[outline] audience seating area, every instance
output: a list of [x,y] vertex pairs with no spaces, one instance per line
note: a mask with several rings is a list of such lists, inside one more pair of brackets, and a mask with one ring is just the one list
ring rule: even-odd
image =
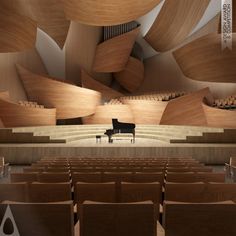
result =
[[224,99],[216,99],[213,105],[214,106],[218,108],[225,109],[236,109],[236,95],[232,95]]
[[[37,228],[39,233],[33,235],[42,235],[49,236],[51,231],[56,233],[52,235],[66,236],[70,235],[95,236],[140,236],[165,236],[205,235],[209,236],[218,235],[234,235],[236,228],[230,217],[236,217],[232,209],[235,209],[236,189],[236,183],[225,183],[225,172],[213,172],[212,168],[207,167],[190,157],[184,158],[114,158],[46,157],[17,173],[11,173],[11,183],[0,184],[0,199],[1,203],[0,214],[9,206],[17,223],[18,229],[26,236],[32,235],[33,228]],[[33,211],[32,219],[28,225],[20,220],[25,209],[25,213]],[[219,225],[227,225],[227,231],[223,228],[217,230],[213,229],[213,216],[220,221]],[[42,216],[42,221],[46,220],[45,233],[38,223],[35,219]],[[54,224],[59,225],[56,230]],[[40,215],[34,216],[39,211]]]
[[123,100],[146,100],[163,101],[169,101],[178,97],[182,96],[186,94],[186,92],[180,91],[176,91],[174,92],[161,92],[163,93],[158,92],[154,92],[141,95],[127,96],[119,98],[119,99],[122,103]]
[[42,105],[40,105],[35,102],[25,101],[19,101],[18,104],[23,106],[37,108],[46,108]]
[[[35,235],[53,235],[66,236],[70,235],[91,236],[154,236],[178,236],[201,235],[206,236],[235,235],[236,227],[233,220],[236,215],[236,184],[226,182],[227,172],[213,172],[212,168],[208,167],[189,157],[185,158],[84,158],[77,157],[70,158],[45,157],[30,166],[25,168],[19,173],[11,173],[11,183],[5,184],[0,184],[0,215],[4,214],[9,206],[14,218],[17,223],[18,230],[26,236]],[[231,158],[230,166],[234,165],[235,159]],[[44,222],[43,227],[38,222]],[[37,217],[40,217],[40,221],[36,221]],[[36,228],[38,233],[33,233]],[[31,224],[26,224],[27,220]]]

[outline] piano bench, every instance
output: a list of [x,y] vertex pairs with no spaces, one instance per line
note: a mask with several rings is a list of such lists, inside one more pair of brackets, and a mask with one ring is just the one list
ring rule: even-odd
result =
[[97,142],[101,143],[101,135],[96,135],[96,143],[99,143]]

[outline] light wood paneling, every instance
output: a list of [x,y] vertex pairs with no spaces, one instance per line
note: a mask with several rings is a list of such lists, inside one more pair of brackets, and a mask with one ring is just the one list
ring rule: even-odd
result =
[[160,124],[165,125],[188,125],[203,126],[207,125],[207,123],[204,111],[202,107],[202,101],[205,96],[210,96],[210,92],[209,88],[205,88],[196,92],[191,93],[187,95],[180,97],[170,101],[167,106],[163,114]]
[[232,128],[236,128],[236,111],[234,110],[229,110],[216,108],[209,106],[205,103],[203,101],[202,105],[206,118],[207,122],[207,126],[217,127]]
[[180,0],[176,1],[170,0],[166,0],[160,12],[151,28],[145,37],[145,40],[157,51],[162,52],[167,51],[173,48],[179,44],[184,41],[195,27],[202,17],[210,1],[211,0]]
[[101,93],[103,99],[110,99],[119,97],[123,96],[123,94],[118,92],[118,91],[112,89],[98,81],[94,79],[83,70],[81,72],[82,87],[90,89],[97,91]]
[[56,109],[52,109],[36,108],[22,106],[9,100],[9,96],[5,93],[0,93],[0,117],[5,127],[12,127],[29,126],[56,125]]
[[46,70],[44,65],[40,57],[35,48],[33,49],[18,53],[0,53],[0,90],[5,91],[9,91],[11,99],[15,101],[24,100],[26,100],[26,96],[22,83],[19,78],[16,71],[15,64],[18,63],[36,72],[37,73],[45,73],[46,75]]
[[[176,50],[173,54],[184,74],[186,76],[195,80],[203,81],[218,82],[236,82],[236,66],[235,68],[236,60],[236,50],[234,49],[232,51],[228,50],[221,51],[221,34],[209,34],[198,39],[186,45],[181,48]],[[233,37],[233,48],[236,47],[236,35],[234,32]]]
[[64,119],[81,117],[90,115],[94,113],[96,107],[100,102],[101,97],[100,93],[92,90],[86,89],[73,85],[49,78],[49,77],[36,74],[33,73],[19,65],[17,65],[18,72],[24,85],[29,100],[35,101],[47,107],[53,107],[57,108],[57,119]]
[[70,24],[70,21],[66,19],[64,11],[62,2],[57,0],[1,0],[1,6],[5,9],[11,10],[19,14],[23,14],[29,17],[37,22],[38,27],[48,34],[52,38],[53,38],[60,48],[63,48],[66,39]]
[[143,62],[133,57],[130,57],[126,66],[124,70],[120,72],[114,73],[114,76],[117,81],[126,89],[130,92],[133,92],[139,88],[142,83],[144,79],[144,67]]
[[111,78],[110,74],[102,74],[100,72],[98,77],[97,73],[93,73],[92,67],[97,45],[101,41],[102,35],[102,27],[97,27],[85,25],[75,22],[71,22],[71,23],[68,35],[65,46],[66,64],[66,78],[74,83],[79,84],[80,82],[80,72],[81,68],[87,71],[94,78],[108,85],[110,84]]
[[164,111],[168,103],[169,102],[165,102],[142,100],[123,100],[124,104],[129,105],[129,106],[132,111],[134,118],[135,124],[160,124],[160,121]]
[[96,110],[94,115],[82,118],[84,124],[111,124],[112,122],[112,118],[116,118],[121,122],[135,123],[134,122],[134,118],[131,110],[129,106],[127,105],[101,105],[103,106],[98,106],[97,105]]
[[101,1],[95,0],[67,0],[64,1],[66,16],[71,20],[80,22],[84,24],[91,25],[101,26],[116,25],[134,20],[147,13],[162,1],[160,0],[147,0],[143,1],[127,0],[105,0]]
[[106,41],[98,45],[96,51],[93,67],[93,70],[97,72],[117,72],[122,71],[125,67],[129,59],[130,54],[132,50],[135,40],[139,32],[140,28],[140,27],[137,28],[129,32],[113,38]]
[[23,51],[27,49],[30,49],[35,47],[36,38],[37,26],[36,22],[25,16],[16,14],[11,11],[6,11],[1,9],[0,14],[0,29],[1,33],[0,42],[0,53],[10,52],[14,52]]

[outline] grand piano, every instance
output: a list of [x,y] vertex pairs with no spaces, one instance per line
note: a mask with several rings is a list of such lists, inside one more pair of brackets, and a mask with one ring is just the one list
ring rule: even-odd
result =
[[110,144],[111,143],[113,142],[112,137],[112,135],[120,133],[132,133],[133,135],[133,139],[130,141],[134,143],[135,141],[135,124],[131,123],[127,123],[119,122],[118,119],[112,119],[112,121],[113,129],[108,129],[104,134],[108,136],[108,140]]

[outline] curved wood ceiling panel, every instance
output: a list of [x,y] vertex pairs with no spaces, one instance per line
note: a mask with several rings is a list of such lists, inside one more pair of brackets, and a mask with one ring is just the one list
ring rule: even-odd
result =
[[40,108],[26,107],[10,101],[9,94],[5,93],[0,93],[0,117],[5,127],[14,127],[37,126],[56,125],[56,109],[53,108],[51,109]]
[[236,111],[232,110],[234,111],[229,110],[216,108],[209,106],[203,102],[202,104],[204,112],[206,117],[207,123],[208,126],[224,128],[236,128]]
[[120,122],[123,122],[134,123],[134,120],[132,112],[129,106],[127,105],[108,105],[110,104],[106,105],[97,106],[95,114],[91,116],[85,117],[82,118],[84,124],[111,124],[113,118],[117,118]]
[[0,39],[0,53],[13,52],[23,51],[29,49],[34,48],[35,46],[36,38],[37,26],[36,22],[27,17],[20,15],[7,11],[0,10],[0,34],[1,32]]
[[184,40],[191,32],[195,27],[202,17],[204,13],[210,2],[210,0],[190,0],[192,1],[186,0],[166,0],[161,10],[154,23],[145,37],[145,39],[156,51],[160,52],[164,52],[174,48]]
[[168,103],[169,102],[164,102],[145,100],[123,100],[124,104],[129,105],[132,111],[134,118],[135,124],[160,124],[160,121],[164,111]]
[[234,32],[233,37],[233,51],[227,50],[221,51],[221,34],[210,34],[197,39],[181,48],[176,50],[173,54],[176,60],[185,76],[195,80],[201,81],[218,82],[236,82],[236,35]]
[[94,59],[93,70],[97,72],[117,72],[122,71],[125,67],[128,61],[136,38],[139,32],[140,28],[140,27],[137,28],[129,32],[119,36],[115,37],[104,42],[98,45],[96,51],[95,57]]
[[119,97],[123,96],[123,94],[118,92],[118,91],[112,89],[98,81],[94,79],[83,70],[81,72],[81,77],[82,87],[94,90],[100,92],[101,94],[104,99],[110,99]]
[[129,22],[138,18],[143,15],[144,15],[154,8],[157,5],[162,1],[160,0],[143,0],[141,1],[133,0],[76,0],[65,0],[64,3],[66,15],[68,19],[79,22],[85,24],[99,26],[103,26],[116,25]]
[[45,32],[52,38],[53,38],[60,48],[63,48],[68,32],[70,24],[70,21],[66,19],[64,11],[64,7],[61,1],[55,0],[1,0],[0,6],[4,8],[15,12],[18,14],[23,14],[29,17],[37,22],[39,28]]
[[44,76],[35,74],[31,72],[19,65],[17,65],[17,69],[27,94],[29,100],[39,102],[37,103],[42,104],[47,107],[53,107],[57,108],[57,119],[67,119],[81,117],[90,115],[95,113],[96,106],[100,104],[101,95],[97,92],[92,90],[86,89],[57,80]]
[[188,125],[205,126],[207,123],[206,119],[205,114],[202,107],[202,102],[203,98],[210,95],[210,91],[209,88],[205,88],[196,92],[191,93],[187,95],[174,99],[170,101],[169,102],[163,114],[160,124],[165,125]]
[[120,72],[114,73],[114,76],[117,81],[126,89],[130,92],[133,92],[139,88],[142,83],[144,79],[144,67],[143,62],[133,57],[130,57],[126,66],[124,70]]

